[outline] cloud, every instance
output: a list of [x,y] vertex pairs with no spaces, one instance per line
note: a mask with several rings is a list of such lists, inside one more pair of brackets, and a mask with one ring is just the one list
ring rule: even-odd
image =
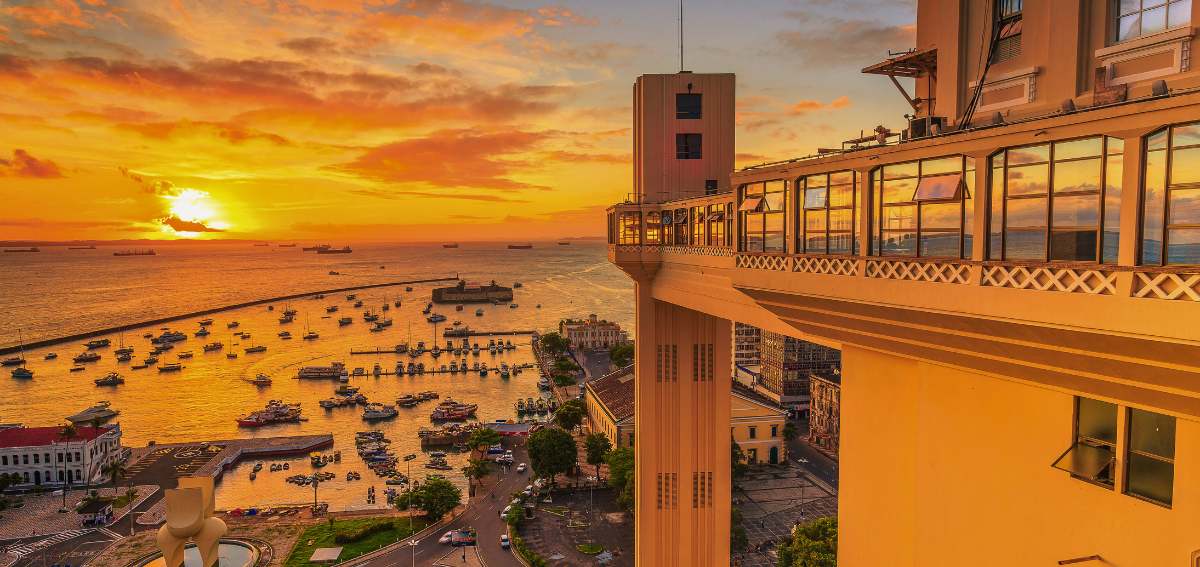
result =
[[793,115],[803,115],[822,110],[831,110],[842,109],[850,107],[852,103],[848,96],[843,95],[826,104],[816,100],[802,100],[793,104],[788,112]]
[[210,227],[199,221],[190,221],[184,220],[174,215],[167,216],[156,220],[161,224],[169,227],[177,232],[224,232],[224,229]]
[[0,177],[15,177],[47,179],[64,177],[58,165],[50,160],[36,158],[23,149],[14,149],[11,160],[0,158]]
[[280,46],[303,55],[325,55],[338,52],[338,46],[335,41],[321,37],[305,37],[301,38],[295,38],[281,42]]
[[139,185],[144,192],[160,196],[176,196],[180,193],[180,189],[176,188],[171,181],[163,179],[154,179],[133,171],[123,166],[118,166],[118,170],[127,178]]
[[424,199],[448,199],[472,201],[516,203],[528,203],[528,200],[511,198],[493,194],[441,193],[421,191],[377,189],[355,189],[348,192],[356,195],[387,199],[419,198]]
[[546,187],[512,179],[513,174],[529,169],[534,165],[515,156],[534,148],[551,137],[548,133],[513,130],[493,132],[481,132],[469,129],[435,131],[427,136],[383,145],[368,150],[353,161],[330,167],[335,170],[374,180],[398,183],[417,182],[439,187],[449,187],[511,191],[527,189],[546,189]]
[[241,125],[232,123],[210,122],[195,122],[184,120],[175,122],[127,123],[117,124],[118,128],[138,133],[149,138],[162,139],[167,139],[181,135],[197,134],[206,135],[214,135],[234,144],[241,144],[248,141],[263,141],[282,146],[289,146],[293,143],[280,135],[251,129]]
[[776,32],[777,42],[791,55],[798,55],[801,59],[800,63],[809,67],[827,68],[841,66],[851,66],[860,68],[884,59],[889,50],[906,49],[913,46],[915,41],[915,24],[911,23],[899,25],[860,19],[846,19],[836,16],[826,16],[813,11],[789,13],[790,17],[797,23],[797,29]]

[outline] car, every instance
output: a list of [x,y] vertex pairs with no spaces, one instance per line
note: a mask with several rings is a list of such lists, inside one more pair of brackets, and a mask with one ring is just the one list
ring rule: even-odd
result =
[[810,461],[807,459],[802,457],[798,457],[797,459],[796,457],[796,461],[801,464],[809,464]]
[[527,470],[527,466],[526,463],[521,463],[517,465],[516,471],[519,473],[523,473]]
[[509,503],[512,505],[518,505],[522,503],[522,499],[518,497],[519,498],[513,498],[513,500]]
[[502,534],[500,537],[500,546],[505,549],[509,548],[510,544],[509,536],[506,534]]
[[512,508],[512,504],[504,508],[500,513],[500,518],[505,518]]
[[527,497],[531,497],[533,493],[533,491],[532,486],[527,486],[522,492],[523,495]]
[[447,531],[444,535],[439,538],[438,543],[441,544],[450,544],[452,541],[455,532],[452,529],[451,531]]

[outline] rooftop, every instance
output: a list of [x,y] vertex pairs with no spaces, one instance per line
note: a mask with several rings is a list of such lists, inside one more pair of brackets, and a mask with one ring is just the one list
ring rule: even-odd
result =
[[588,382],[588,389],[592,391],[601,404],[613,415],[616,422],[632,417],[634,413],[634,401],[635,389],[633,368],[632,364],[610,373],[598,379]]
[[65,439],[61,437],[62,427],[53,426],[49,427],[27,427],[0,429],[0,448],[7,448],[41,446],[49,445],[54,443],[90,441],[108,432],[111,428],[101,427],[77,427],[75,436],[69,439]]

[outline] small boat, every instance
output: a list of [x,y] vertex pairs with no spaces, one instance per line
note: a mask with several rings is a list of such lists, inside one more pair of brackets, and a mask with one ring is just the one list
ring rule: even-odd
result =
[[237,359],[238,357],[237,353],[232,351],[227,353],[226,354],[227,359]]
[[111,404],[107,401],[99,401],[94,405],[80,412],[66,417],[66,420],[76,424],[83,424],[107,420],[118,415],[118,411],[111,408]]
[[462,311],[464,310],[464,306],[460,304],[458,305],[456,305],[455,310],[458,311]]
[[345,396],[349,396],[358,393],[359,388],[355,386],[351,386],[347,384],[342,384],[337,387],[334,393],[338,395]]
[[355,294],[347,294],[344,298],[348,301],[353,301],[357,299],[357,295]]
[[54,352],[50,352],[45,355],[44,360],[52,360],[56,359],[58,355]]
[[26,362],[23,356],[15,356],[6,358],[0,361],[0,366],[13,366],[22,365]]
[[231,322],[227,324],[227,328],[231,329],[236,328],[240,325],[240,323],[236,321],[231,321]]
[[394,418],[399,414],[395,407],[389,406],[379,403],[372,403],[367,405],[362,414],[362,419],[368,421]]
[[339,326],[343,326],[350,325],[353,321],[354,320],[350,317],[341,317],[338,321]]
[[106,347],[110,345],[111,343],[109,339],[100,339],[87,342],[84,346],[88,349],[96,349]]
[[[149,366],[145,364],[137,364],[132,366],[131,367],[132,370],[138,370],[145,369]],[[74,367],[73,369],[72,367],[71,371],[75,371]],[[81,370],[84,368],[80,367],[78,368]]]
[[248,381],[252,384],[259,386],[264,386],[271,385],[272,381],[270,377],[264,374],[259,373],[261,374],[257,374],[255,378]]
[[92,362],[96,361],[101,359],[101,355],[93,352],[84,352],[72,358],[75,363]]
[[337,271],[331,270],[327,273],[329,274],[327,275],[336,276],[341,274]]
[[126,383],[125,382],[124,378],[119,374],[115,372],[111,372],[100,379],[93,380],[96,386],[114,386]]
[[[69,369],[70,372],[77,372],[84,371],[86,367],[80,366],[74,366]],[[142,366],[143,368],[146,366]]]
[[206,318],[199,321],[199,325],[202,326],[208,326],[212,325],[214,321],[210,318]]
[[510,309],[514,309],[518,308],[518,304],[514,303],[510,303],[509,306]]
[[279,323],[282,324],[291,323],[294,319],[294,315],[289,314],[285,314],[279,318]]
[[292,336],[290,332],[285,330],[286,331],[281,331],[278,335],[279,338],[284,340],[288,340],[292,338]]
[[28,248],[22,248],[10,249],[8,248],[4,249],[4,252],[11,253],[31,253],[40,252],[40,249],[37,247],[30,247]]
[[510,244],[506,247],[511,250],[519,250],[532,249],[534,245],[527,243],[525,244]]
[[329,313],[333,313],[337,311],[339,306],[335,305],[331,305],[326,308],[326,312]]
[[407,292],[411,292],[413,291],[413,287],[409,286],[406,286],[405,291]]
[[301,337],[305,340],[314,340],[319,338],[319,334],[316,332],[311,330],[307,332]]
[[480,317],[484,315],[484,310],[481,308],[477,308],[475,312],[475,316]]
[[204,337],[209,335],[210,331],[206,328],[202,327],[194,333],[194,336],[199,337]]
[[362,307],[364,303],[362,300],[357,300],[353,305],[353,307],[358,308]]
[[315,252],[318,254],[347,254],[352,253],[352,249],[348,246],[345,246],[341,248],[318,248]]
[[34,375],[33,371],[23,366],[11,370],[11,374],[12,378],[17,379],[32,379]]
[[219,342],[212,342],[214,343],[209,343],[203,346],[203,351],[208,352],[219,351],[224,347],[223,343]]
[[514,282],[513,287],[515,289],[524,287],[522,286],[524,285],[520,282]]
[[246,354],[266,352],[267,348],[265,345],[256,345],[249,347],[245,348],[244,351]]
[[173,372],[180,371],[185,367],[179,363],[167,363],[159,366],[158,367],[159,372]]
[[193,353],[190,351],[185,351],[177,354],[177,358],[180,359],[188,359],[193,358]]

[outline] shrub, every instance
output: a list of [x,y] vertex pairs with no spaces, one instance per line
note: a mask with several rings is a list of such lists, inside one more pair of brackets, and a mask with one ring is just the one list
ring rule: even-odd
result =
[[394,522],[389,520],[363,525],[353,529],[343,530],[339,529],[335,529],[334,542],[340,544],[347,544],[359,541],[369,536],[394,529]]
[[604,546],[594,543],[586,543],[584,544],[578,544],[576,547],[579,552],[589,555],[596,555],[604,551]]

